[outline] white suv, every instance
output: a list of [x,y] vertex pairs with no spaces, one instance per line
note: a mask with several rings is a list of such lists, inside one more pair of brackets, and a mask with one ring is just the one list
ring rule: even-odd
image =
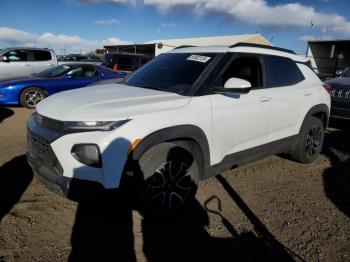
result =
[[28,121],[28,160],[36,174],[52,189],[69,196],[73,193],[87,193],[96,188],[110,189],[125,188],[143,204],[146,212],[159,213],[171,213],[180,208],[194,197],[199,181],[246,163],[274,154],[289,152],[293,158],[303,163],[308,163],[314,160],[320,153],[329,116],[330,96],[315,73],[310,69],[308,60],[286,49],[244,43],[226,47],[220,46],[179,48],[159,56],[119,84],[105,84],[60,93],[44,100],[37,105],[37,111]]

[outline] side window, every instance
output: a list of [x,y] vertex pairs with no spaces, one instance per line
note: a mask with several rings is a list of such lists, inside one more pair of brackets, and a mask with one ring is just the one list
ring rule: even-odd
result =
[[295,62],[288,58],[283,57],[271,56],[266,56],[264,60],[265,60],[266,69],[267,75],[267,83],[268,87],[272,87],[285,86],[293,85],[305,79],[304,77],[295,63]]
[[100,76],[100,73],[94,68],[96,67],[90,66],[83,66],[83,77],[96,77]]
[[66,74],[72,75],[72,76],[77,78],[82,77],[95,77],[100,76],[100,73],[92,66],[79,66],[81,67],[76,67],[74,68],[69,72]]
[[51,54],[51,52],[42,50],[33,50],[34,61],[48,61],[52,59]]
[[83,75],[83,71],[82,67],[74,67],[76,68],[72,68],[72,70],[71,70],[66,74],[71,75],[74,77],[82,77]]
[[215,85],[224,86],[225,82],[230,78],[240,78],[246,80],[252,84],[250,85],[254,88],[262,86],[262,67],[260,62],[258,58],[252,57],[238,57],[229,64],[228,66],[220,76],[215,82]]
[[11,51],[10,51],[4,55],[7,59],[9,61],[15,62],[28,61],[28,54],[26,50],[13,50]]
[[133,57],[131,56],[125,56],[121,55],[119,56],[118,57],[118,70],[133,71]]

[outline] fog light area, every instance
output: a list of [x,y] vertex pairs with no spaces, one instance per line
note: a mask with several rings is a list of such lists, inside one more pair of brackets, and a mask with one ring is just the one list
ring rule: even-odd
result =
[[96,167],[101,167],[102,165],[100,151],[98,146],[94,144],[76,144],[78,145],[74,145],[71,151],[73,157],[81,163],[89,166]]

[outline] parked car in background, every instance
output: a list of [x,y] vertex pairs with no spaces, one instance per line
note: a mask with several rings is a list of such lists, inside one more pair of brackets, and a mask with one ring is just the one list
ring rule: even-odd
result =
[[86,63],[98,65],[101,65],[102,63],[101,59],[93,58],[87,58],[89,59],[85,59],[78,61],[81,63]]
[[0,79],[21,76],[28,76],[34,73],[38,73],[48,68],[52,67],[57,66],[57,60],[56,55],[54,51],[50,49],[36,48],[9,48],[0,51]]
[[343,71],[341,76],[324,82],[330,93],[331,97],[331,116],[337,118],[343,118],[350,119],[350,67],[346,67]]
[[70,55],[60,56],[58,61],[61,62],[75,62],[80,61],[84,59],[88,59],[88,57],[84,55],[78,54],[68,54]]
[[144,55],[136,54],[126,54],[114,53],[110,53],[102,57],[102,65],[119,72],[123,73],[125,76],[141,67],[142,66],[150,61],[152,58]]
[[83,64],[68,64],[66,65],[62,65],[48,69],[32,76],[22,77],[5,80],[0,80],[0,104],[12,105],[13,104],[20,104],[28,108],[35,108],[36,104],[48,96],[59,92],[86,86],[97,81],[116,78],[119,77],[117,72],[115,72],[105,67],[95,65]]

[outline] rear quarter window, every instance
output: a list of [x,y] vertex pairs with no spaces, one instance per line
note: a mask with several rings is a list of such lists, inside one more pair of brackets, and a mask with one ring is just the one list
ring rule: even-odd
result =
[[265,62],[266,73],[267,81],[267,86],[270,87],[287,86],[296,84],[304,80],[304,77],[295,63],[295,62],[288,58],[283,57],[271,56],[266,56],[264,60]]

